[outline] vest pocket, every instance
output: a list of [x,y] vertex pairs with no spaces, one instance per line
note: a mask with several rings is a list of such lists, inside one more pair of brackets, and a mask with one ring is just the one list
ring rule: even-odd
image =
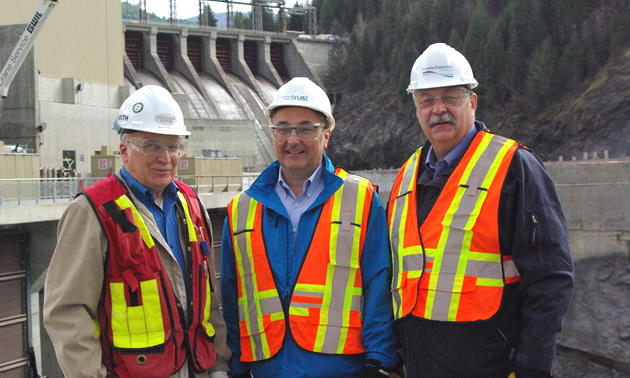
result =
[[108,288],[108,305],[106,309],[111,320],[111,332],[109,336],[115,349],[128,350],[144,350],[160,346],[167,342],[171,335],[171,326],[167,320],[168,315],[159,273],[155,273],[147,276],[133,277],[138,280],[130,283],[128,278],[108,278],[105,283]]

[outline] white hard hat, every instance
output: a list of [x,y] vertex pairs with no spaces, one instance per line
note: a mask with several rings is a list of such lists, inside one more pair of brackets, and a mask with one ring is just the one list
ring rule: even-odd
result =
[[332,113],[330,101],[326,93],[315,83],[305,77],[295,77],[278,89],[276,93],[273,101],[265,110],[265,114],[267,119],[272,122],[271,117],[273,110],[280,107],[305,107],[324,114],[326,118],[331,132],[335,126],[335,121]]
[[453,48],[443,43],[436,43],[429,46],[416,60],[411,71],[409,87],[406,89],[410,93],[417,89],[424,89],[454,86],[466,86],[470,89],[475,88],[478,84],[473,75],[472,69],[469,63],[463,55]]
[[150,85],[146,85],[141,88],[129,96],[123,103],[119,111],[117,118],[114,122],[113,127],[120,135],[123,130],[131,130],[148,132],[158,134],[170,135],[189,136],[191,133],[186,130],[181,109],[168,91],[160,86]]

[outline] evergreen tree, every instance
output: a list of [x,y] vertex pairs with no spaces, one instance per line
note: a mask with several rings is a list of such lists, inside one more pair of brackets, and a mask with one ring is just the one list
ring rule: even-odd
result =
[[462,52],[467,58],[473,68],[473,71],[477,71],[481,69],[481,57],[483,52],[482,48],[490,31],[491,25],[491,21],[489,15],[485,6],[481,0],[477,0],[477,5],[474,12],[467,31]]
[[480,61],[480,69],[472,71],[480,84],[476,90],[484,100],[480,105],[482,107],[493,103],[500,104],[504,101],[507,94],[506,88],[502,85],[501,77],[505,63],[505,50],[503,44],[503,37],[501,31],[500,25],[494,25],[490,31],[482,50],[483,52]]
[[359,42],[355,31],[351,32],[350,42],[348,49],[346,63],[346,71],[345,80],[348,85],[348,89],[352,92],[360,91],[364,86],[364,79],[363,81],[364,74],[362,64],[362,58],[359,49]]
[[374,68],[374,62],[375,56],[370,36],[367,28],[365,28],[363,34],[361,44],[362,64],[363,74],[366,75],[370,73]]
[[557,58],[550,40],[548,37],[540,47],[535,50],[532,56],[527,74],[527,104],[528,110],[538,110],[548,101],[554,90],[556,82],[555,81],[556,76]]
[[252,28],[252,21],[250,16],[237,11],[237,12],[234,13],[234,27],[238,29],[246,29],[251,30]]
[[206,5],[203,6],[203,10],[202,11],[204,15],[205,23],[206,26],[217,26],[217,20],[210,6],[206,4]]
[[263,19],[262,17],[263,25],[263,30],[266,31],[276,31],[278,30],[278,26],[274,18],[274,15],[271,9],[267,7],[262,7],[263,11]]

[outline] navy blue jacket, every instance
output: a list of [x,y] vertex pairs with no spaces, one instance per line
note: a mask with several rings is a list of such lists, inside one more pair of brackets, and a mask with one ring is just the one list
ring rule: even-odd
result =
[[[470,322],[440,322],[409,316],[396,322],[398,334],[405,348],[407,371],[414,377],[421,376],[432,377],[453,376],[506,377],[517,366],[550,374],[555,354],[555,344],[570,302],[573,286],[573,267],[566,223],[553,183],[541,160],[529,150],[520,145],[510,165],[501,193],[498,220],[500,249],[502,254],[511,255],[522,277],[519,283],[506,286],[500,309],[490,320]],[[420,227],[435,204],[440,193],[457,164],[435,178],[424,164],[430,145],[427,141],[419,161],[421,165],[418,176],[417,207],[418,223]],[[482,122],[475,121],[477,131],[489,131]]]

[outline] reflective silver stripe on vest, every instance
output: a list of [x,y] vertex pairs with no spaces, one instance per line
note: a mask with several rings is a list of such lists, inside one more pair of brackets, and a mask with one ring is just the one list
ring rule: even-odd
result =
[[[359,185],[362,177],[347,174],[343,186],[340,208],[338,214],[332,213],[333,223],[335,216],[339,216],[339,230],[336,243],[337,248],[335,252],[337,265],[333,271],[331,297],[329,302],[328,325],[326,329],[326,335],[322,349],[322,353],[336,353],[337,351],[343,328],[329,325],[343,324],[343,316],[344,304],[348,285],[354,286],[354,280],[349,283],[351,263],[353,251],[358,250],[360,242],[361,227],[366,227],[367,225],[355,224]],[[350,289],[351,301],[351,310],[362,311],[362,296],[354,296]]]
[[251,249],[250,241],[248,235],[255,230],[247,228],[247,224],[251,197],[242,192],[239,196],[237,206],[237,229],[233,231],[238,245],[243,268],[244,289],[247,297],[247,314],[245,314],[245,310],[243,305],[239,305],[239,320],[247,320],[250,326],[252,338],[255,344],[255,350],[256,360],[261,360],[266,358],[263,352],[263,345],[260,334],[263,330],[259,328],[258,318],[263,316],[283,311],[279,298],[275,297],[260,299],[258,304],[255,297],[261,297],[255,291],[254,277],[252,274],[253,270],[252,263],[247,252]]
[[[400,312],[402,299],[400,295],[400,291],[396,290],[399,286],[400,273],[399,264],[400,258],[399,253],[403,250],[398,246],[405,241],[400,239],[400,235],[399,230],[403,219],[402,212],[407,207],[410,200],[409,196],[414,195],[414,192],[409,190],[416,171],[416,165],[421,154],[417,152],[409,159],[411,160],[406,167],[400,189],[395,200],[396,205],[392,228],[391,243],[393,255],[392,278],[392,290],[395,310]],[[424,263],[422,254],[413,254],[411,255],[403,256],[403,271],[416,270],[422,270]],[[409,208],[408,211],[416,211],[416,209]],[[400,314],[396,314],[397,319]]]
[[[433,310],[429,318],[436,320],[447,320],[448,318],[456,275],[460,261],[462,247],[466,234],[465,227],[471,219],[473,211],[479,199],[479,191],[489,189],[479,187],[486,177],[492,164],[508,139],[494,135],[466,179],[467,188],[456,211],[452,214],[452,221],[444,228],[448,228],[448,235],[439,269],[438,279],[433,304]],[[483,262],[467,260],[468,264],[466,271],[477,277],[484,271],[486,275],[498,278],[502,277],[501,265],[491,264],[488,268],[496,270],[491,273],[480,266]],[[434,271],[438,268],[434,266]]]

